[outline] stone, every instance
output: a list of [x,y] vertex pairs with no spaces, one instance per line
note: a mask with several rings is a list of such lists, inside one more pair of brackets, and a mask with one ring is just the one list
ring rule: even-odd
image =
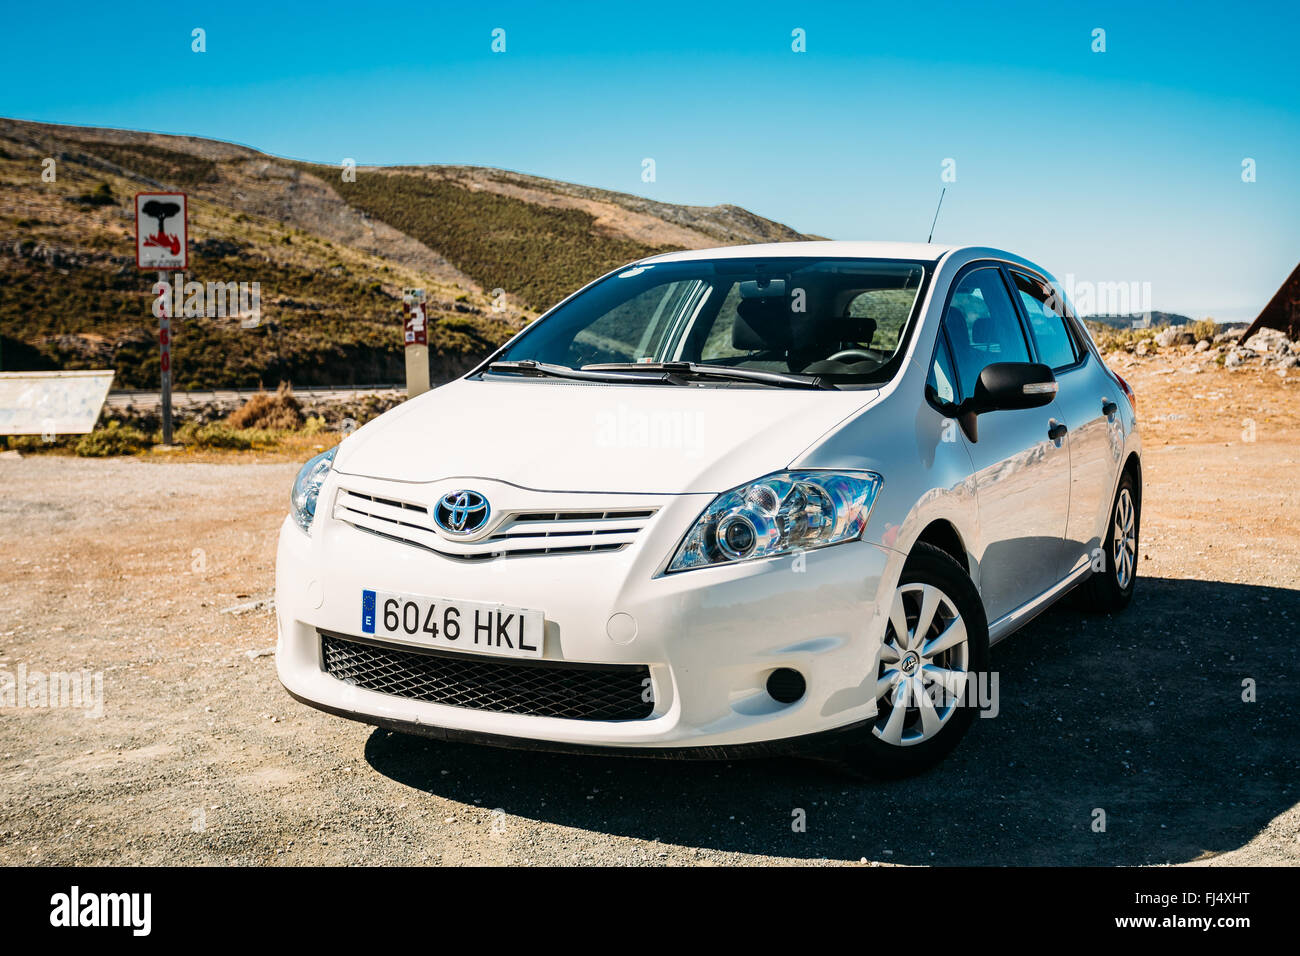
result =
[[1163,349],[1174,345],[1187,345],[1194,344],[1196,340],[1193,334],[1187,330],[1176,327],[1170,327],[1157,334],[1155,338],[1155,344]]
[[1291,344],[1285,333],[1275,329],[1265,328],[1256,333],[1243,343],[1245,347],[1261,353],[1273,352],[1284,354],[1289,353]]

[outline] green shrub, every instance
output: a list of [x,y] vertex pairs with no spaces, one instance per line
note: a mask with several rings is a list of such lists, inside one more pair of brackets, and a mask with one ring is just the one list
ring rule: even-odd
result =
[[18,451],[23,454],[30,454],[48,450],[53,447],[53,443],[47,442],[39,435],[16,435],[8,437],[8,445],[9,449]]
[[175,433],[177,442],[184,445],[198,448],[248,450],[254,446],[251,438],[240,429],[236,429],[224,424],[199,425],[194,422],[188,422]]
[[78,441],[75,447],[75,453],[82,457],[105,457],[136,454],[150,446],[150,439],[143,432],[128,426],[123,426],[115,421],[110,421],[106,427],[91,432]]
[[215,423],[201,426],[194,422],[188,422],[176,432],[176,441],[190,447],[201,449],[250,450],[257,448],[272,448],[278,445],[282,432],[260,428],[236,428],[224,423]]

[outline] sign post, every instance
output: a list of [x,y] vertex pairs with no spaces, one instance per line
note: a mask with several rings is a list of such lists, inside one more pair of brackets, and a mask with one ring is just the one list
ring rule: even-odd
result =
[[426,294],[424,289],[404,289],[403,295],[404,344],[408,398],[412,398],[430,389]]
[[[136,249],[137,267],[142,270],[157,270],[159,283],[167,287],[169,273],[187,268],[188,246],[188,202],[185,193],[137,193],[135,199]],[[160,296],[159,327],[161,405],[163,445],[171,446],[173,442],[171,389],[172,379],[171,367],[172,313],[170,302],[181,299],[179,294]]]
[[[170,358],[171,344],[170,306],[171,296],[166,296],[167,301],[162,305],[159,324],[160,364],[160,386],[161,390],[160,403],[162,423],[162,443],[166,446],[173,445],[173,431],[171,391],[171,362]],[[158,281],[164,285],[168,282],[168,272],[159,270]]]

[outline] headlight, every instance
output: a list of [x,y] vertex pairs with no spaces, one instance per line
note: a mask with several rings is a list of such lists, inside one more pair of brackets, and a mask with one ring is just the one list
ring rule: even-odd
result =
[[738,561],[762,558],[831,545],[860,538],[883,478],[872,472],[797,471],[776,473],[719,495],[706,509],[681,544],[667,571],[672,572]]
[[337,446],[310,459],[300,470],[293,484],[291,495],[291,512],[296,523],[305,531],[309,531],[314,515],[319,491],[328,474],[337,449]]

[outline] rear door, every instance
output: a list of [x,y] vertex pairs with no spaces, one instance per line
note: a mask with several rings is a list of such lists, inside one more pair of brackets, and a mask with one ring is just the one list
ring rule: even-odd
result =
[[[1070,454],[1053,404],[1034,409],[1000,410],[978,416],[978,441],[968,444],[975,468],[980,527],[979,582],[990,623],[1031,600],[1060,579],[1065,558],[1064,538],[1070,497]],[[990,263],[969,268],[957,278],[944,311],[944,332],[953,362],[959,402],[970,395],[984,366],[998,362],[1031,362],[1031,345],[1000,266]]]
[[1070,507],[1066,528],[1067,561],[1063,574],[1098,555],[1108,518],[1114,481],[1123,448],[1123,436],[1117,413],[1118,385],[1099,359],[1086,348],[1066,315],[1066,304],[1040,276],[1011,267],[1007,271],[1029,329],[1037,360],[1053,368],[1059,387],[1056,402],[1057,414],[1068,429],[1071,469]]

